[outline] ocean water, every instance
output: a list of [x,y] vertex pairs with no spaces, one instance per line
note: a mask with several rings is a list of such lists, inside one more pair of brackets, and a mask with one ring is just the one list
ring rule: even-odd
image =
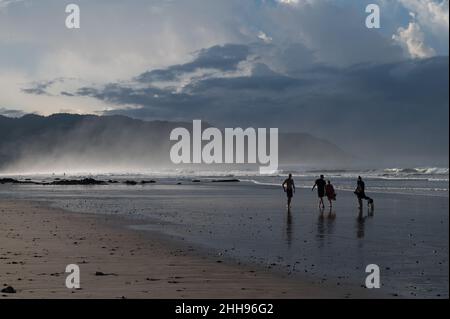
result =
[[[97,186],[0,185],[0,198],[17,198],[47,201],[58,207],[73,211],[100,214],[127,216],[133,229],[156,232],[199,248],[219,259],[232,258],[244,263],[255,264],[289,276],[305,276],[314,281],[363,285],[366,277],[365,266],[376,263],[381,269],[382,292],[395,296],[419,298],[448,297],[448,205],[448,169],[390,169],[365,171],[333,171],[323,172],[335,185],[338,196],[332,210],[318,211],[316,193],[309,190],[320,172],[293,172],[298,189],[290,213],[285,207],[286,198],[280,187],[286,172],[271,176],[258,176],[250,171],[220,172],[177,171],[140,174],[109,174],[90,176],[98,179],[119,181],[156,179],[156,184],[128,186],[122,183]],[[357,175],[363,175],[368,193],[376,202],[373,213],[366,208],[360,213],[353,191]],[[65,176],[40,175],[16,178],[51,181],[56,178],[79,178],[84,176]],[[237,177],[241,182],[213,182]]]
[[395,168],[353,170],[344,170],[340,169],[330,170],[314,170],[293,166],[280,169],[278,173],[270,175],[260,175],[256,169],[224,170],[166,169],[148,171],[112,173],[106,173],[78,172],[70,174],[50,174],[4,175],[0,174],[0,178],[5,177],[15,178],[20,180],[45,181],[52,181],[56,179],[78,179],[88,177],[104,181],[113,180],[121,182],[128,180],[136,180],[134,181],[157,179],[159,183],[165,183],[169,184],[181,181],[190,181],[194,179],[199,179],[206,182],[221,179],[236,179],[261,185],[279,186],[289,173],[293,175],[297,187],[309,188],[320,174],[324,174],[326,180],[331,180],[337,190],[355,190],[357,176],[362,176],[371,191],[381,193],[412,194],[435,196],[449,196],[449,169],[438,167]]

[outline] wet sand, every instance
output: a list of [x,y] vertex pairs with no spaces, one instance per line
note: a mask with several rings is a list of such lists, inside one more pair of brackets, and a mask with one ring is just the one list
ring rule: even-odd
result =
[[[1,293],[0,298],[368,298],[376,296],[372,292],[364,288],[344,285],[337,287],[331,283],[316,285],[300,279],[273,273],[260,268],[241,265],[228,260],[209,257],[196,252],[194,248],[163,240],[154,234],[127,229],[125,221],[117,217],[70,213],[57,208],[50,208],[44,203],[16,200],[0,200],[0,284],[2,289],[11,285],[17,292],[13,294]],[[72,290],[65,288],[65,267],[69,264],[79,264],[81,272],[81,290]],[[106,275],[98,276],[97,271]]]

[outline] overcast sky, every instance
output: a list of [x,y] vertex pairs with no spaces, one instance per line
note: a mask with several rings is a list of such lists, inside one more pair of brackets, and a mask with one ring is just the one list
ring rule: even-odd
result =
[[[318,136],[338,133],[335,138],[345,139],[359,131],[375,138],[369,130],[402,127],[401,132],[390,131],[406,139],[417,127],[439,134],[448,131],[448,119],[443,121],[442,116],[448,115],[448,87],[449,0],[146,0],[120,0],[72,1],[81,7],[81,30],[65,29],[65,0],[0,0],[0,114],[11,116],[32,112],[45,115],[60,112],[110,114],[121,114],[144,119],[188,120],[199,118],[220,125],[240,125],[277,126],[287,131],[317,131]],[[367,29],[365,8],[368,3],[377,3],[381,9],[381,29]],[[379,144],[387,137],[381,134]]]
[[[448,0],[379,0],[363,1],[339,0],[335,1],[319,0],[222,0],[141,0],[121,1],[117,0],[75,1],[81,8],[81,29],[75,31],[64,28],[66,1],[52,0],[0,0],[0,108],[47,114],[61,111],[91,112],[122,107],[107,100],[69,96],[60,92],[73,92],[83,86],[100,86],[107,83],[126,82],[144,72],[190,62],[196,57],[196,52],[216,45],[233,44],[249,45],[252,50],[230,69],[218,68],[203,69],[201,65],[175,77],[168,83],[152,83],[160,88],[170,85],[175,93],[183,94],[184,88],[199,82],[204,77],[221,79],[229,77],[249,76],[255,63],[262,62],[273,71],[284,75],[314,66],[344,67],[363,62],[380,63],[397,61],[407,57],[420,58],[448,54]],[[381,5],[382,28],[378,30],[365,28],[365,7],[369,2]],[[37,96],[24,89],[41,87],[43,94]]]

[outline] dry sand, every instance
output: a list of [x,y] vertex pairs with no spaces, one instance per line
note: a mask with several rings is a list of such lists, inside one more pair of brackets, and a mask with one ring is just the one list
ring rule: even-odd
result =
[[[194,252],[190,249],[161,238],[154,234],[126,229],[124,220],[103,216],[72,213],[49,207],[44,203],[21,201],[7,201],[1,200],[0,205],[0,286],[11,286],[18,291],[14,294],[1,293],[0,299],[5,298],[322,298],[369,297],[369,290],[358,287],[337,286],[308,283],[308,281],[272,273],[260,268],[240,265],[234,262],[216,259]],[[70,290],[65,287],[66,274],[65,269],[67,264],[79,264],[81,272],[81,290]],[[103,272],[106,276],[98,276],[95,272]]]

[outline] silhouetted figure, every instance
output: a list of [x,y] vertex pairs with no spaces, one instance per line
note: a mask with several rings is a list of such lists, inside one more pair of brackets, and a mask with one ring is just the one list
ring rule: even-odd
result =
[[295,192],[295,184],[291,174],[289,174],[288,178],[283,182],[282,186],[287,195],[287,206],[289,210],[291,207],[291,202],[293,195]]
[[327,184],[325,187],[325,192],[329,202],[329,206],[331,209],[332,205],[332,201],[335,201],[336,199],[336,193],[334,188],[330,181],[328,179]]
[[357,185],[356,189],[354,193],[355,193],[358,199],[359,208],[362,209],[362,200],[365,199],[368,201],[368,205],[373,209],[373,204],[374,202],[372,198],[368,197],[365,193],[365,184],[361,177],[362,176],[358,176]]
[[320,178],[316,180],[314,185],[312,188],[313,191],[316,187],[317,186],[318,195],[319,199],[319,209],[322,208],[322,210],[325,206],[323,200],[324,195],[325,197],[325,189],[326,183],[324,179],[324,175],[320,175]]

